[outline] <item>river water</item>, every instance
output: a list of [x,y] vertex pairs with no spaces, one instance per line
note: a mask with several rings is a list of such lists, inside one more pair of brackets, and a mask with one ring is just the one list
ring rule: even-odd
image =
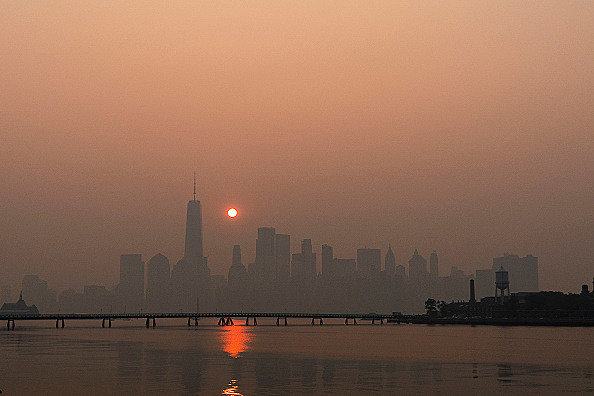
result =
[[275,326],[275,319],[261,319],[258,326],[217,326],[215,321],[202,320],[198,327],[187,327],[183,321],[158,320],[156,328],[144,328],[144,321],[115,321],[112,328],[101,328],[100,323],[67,321],[64,329],[56,329],[53,323],[35,323],[17,322],[15,331],[0,330],[0,389],[4,395],[39,394],[194,394],[217,395],[346,394],[524,394],[594,393],[594,328],[395,325],[360,322],[357,326],[345,326],[343,321],[326,321],[324,325],[311,326],[309,321],[289,320],[289,326]]

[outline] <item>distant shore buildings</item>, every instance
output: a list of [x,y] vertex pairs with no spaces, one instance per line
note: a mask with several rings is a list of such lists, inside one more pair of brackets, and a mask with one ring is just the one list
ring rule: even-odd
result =
[[[582,285],[580,294],[549,291],[540,291],[516,292],[503,296],[489,296],[477,301],[474,294],[474,283],[472,279],[469,284],[469,299],[447,303],[438,301],[434,299],[428,299],[425,304],[427,314],[431,317],[439,317],[445,319],[467,320],[488,319],[503,319],[509,323],[516,323],[537,324],[541,322],[560,323],[559,320],[568,320],[568,325],[574,320],[576,324],[585,323],[594,319],[594,278],[593,281],[593,291],[590,292],[587,284]],[[497,272],[497,287],[501,290],[512,285],[507,281],[508,272],[501,267]]]
[[356,258],[335,258],[333,246],[326,244],[321,245],[321,273],[317,272],[317,257],[311,239],[302,239],[299,252],[291,253],[291,237],[287,234],[277,233],[274,227],[261,227],[257,231],[255,260],[245,266],[239,245],[233,245],[228,276],[211,275],[203,249],[202,210],[200,201],[196,199],[196,185],[194,179],[194,195],[187,205],[187,211],[184,256],[172,267],[168,258],[158,253],[145,263],[141,254],[121,254],[119,284],[112,289],[97,285],[85,285],[82,293],[69,289],[58,294],[47,287],[47,283],[34,275],[25,276],[22,286],[23,294],[27,300],[36,304],[41,312],[161,312],[226,311],[249,310],[255,311],[368,312],[422,312],[426,298],[436,298],[443,301],[462,300],[467,296],[468,284],[472,278],[475,286],[477,299],[495,295],[495,272],[502,267],[508,272],[511,292],[527,292],[538,291],[538,258],[531,255],[524,257],[506,253],[501,257],[494,258],[492,268],[476,270],[475,276],[468,275],[454,266],[448,276],[439,276],[439,256],[435,250],[429,255],[429,262],[415,249],[406,267],[396,262],[393,247],[389,245],[382,262],[382,250],[375,248],[356,249]]

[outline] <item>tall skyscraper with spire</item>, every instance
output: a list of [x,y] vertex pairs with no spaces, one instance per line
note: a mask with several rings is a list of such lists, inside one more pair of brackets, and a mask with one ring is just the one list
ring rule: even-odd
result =
[[203,252],[202,219],[201,203],[196,198],[196,176],[194,172],[194,188],[193,199],[188,202],[187,207],[187,214],[184,258],[187,263],[194,265],[200,270],[205,266]]
[[200,201],[196,199],[196,177],[194,173],[194,186],[193,199],[188,202],[187,207],[187,214],[184,257],[176,263],[172,272],[173,294],[175,294],[176,305],[179,309],[188,310],[197,310],[199,305],[200,300],[202,303],[202,307],[207,307],[210,300],[210,292],[209,288],[210,278],[210,273],[206,264],[206,260],[203,255],[202,215],[201,206]]

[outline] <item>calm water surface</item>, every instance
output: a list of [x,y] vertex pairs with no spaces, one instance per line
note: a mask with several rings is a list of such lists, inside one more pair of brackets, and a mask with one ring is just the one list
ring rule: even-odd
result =
[[0,388],[4,395],[39,394],[193,394],[216,395],[343,394],[585,394],[594,392],[594,328],[487,327],[359,324],[347,326],[338,322],[312,326],[298,321],[287,327],[273,325],[274,319],[259,321],[258,327],[237,325],[223,328],[216,326],[216,322],[202,321],[198,327],[186,327],[183,322],[161,320],[156,328],[144,329],[144,321],[116,321],[111,329],[100,327],[100,323],[67,322],[64,329],[52,328],[53,323],[18,323],[15,331],[0,330]]

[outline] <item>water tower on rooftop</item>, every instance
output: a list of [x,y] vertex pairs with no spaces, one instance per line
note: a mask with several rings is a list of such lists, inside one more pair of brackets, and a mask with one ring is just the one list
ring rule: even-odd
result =
[[507,291],[507,296],[510,297],[509,280],[508,272],[502,266],[500,269],[496,271],[496,281],[495,283],[496,287],[495,294],[496,300],[500,300],[498,295],[500,290],[501,303],[503,304],[505,297],[505,291]]

